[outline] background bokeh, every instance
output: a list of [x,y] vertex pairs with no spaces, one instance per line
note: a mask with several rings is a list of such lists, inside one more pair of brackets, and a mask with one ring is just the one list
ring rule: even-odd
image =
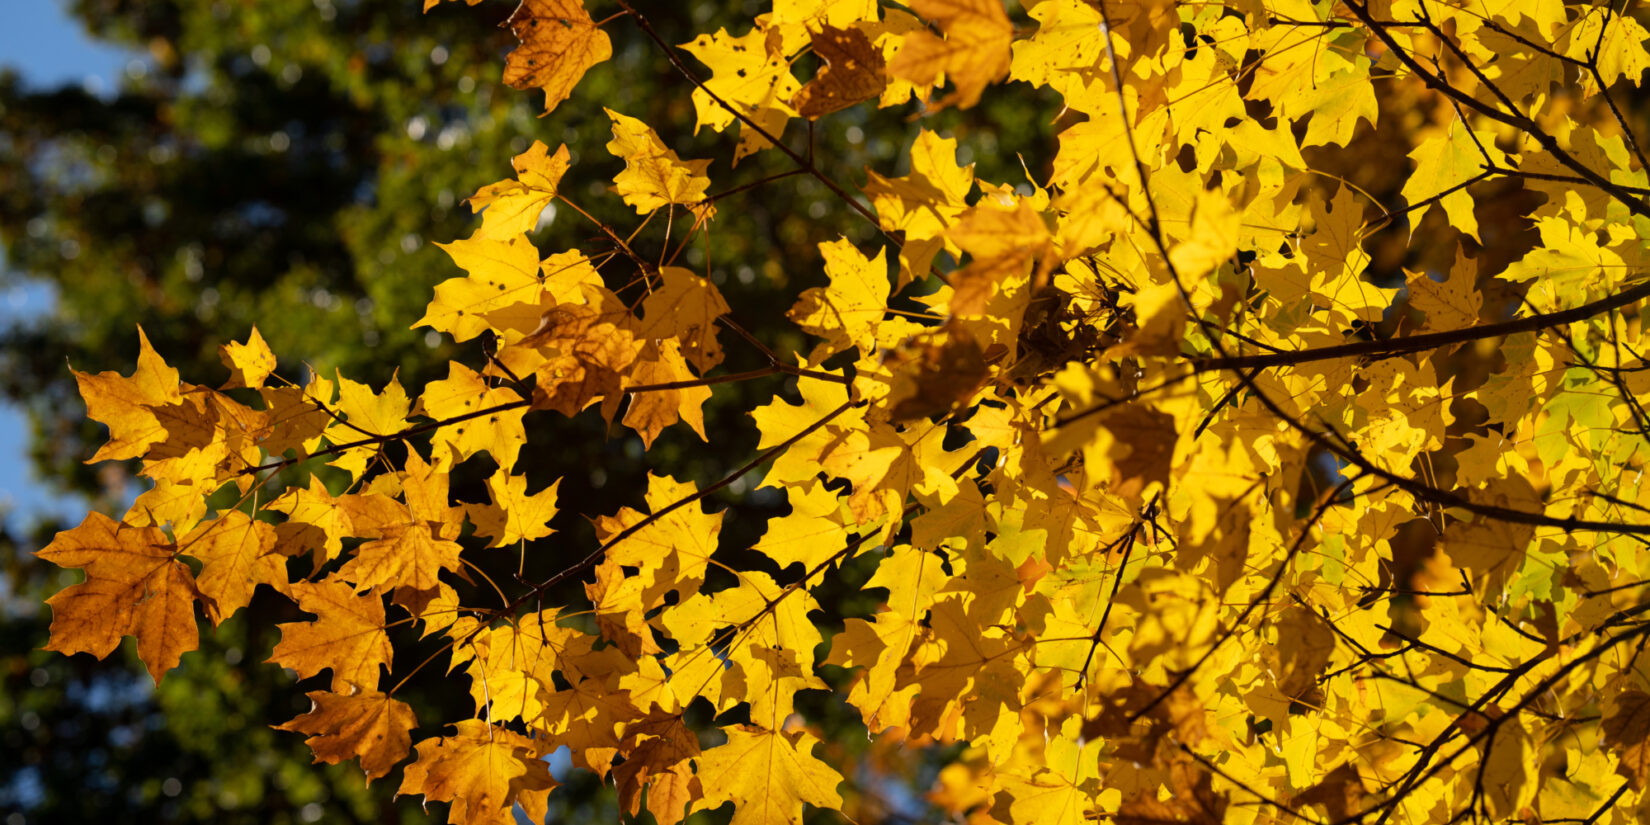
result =
[[[616,57],[586,76],[571,100],[541,119],[542,98],[500,84],[512,3],[448,4],[422,15],[417,0],[265,3],[221,0],[6,0],[0,41],[0,477],[0,811],[6,825],[57,822],[417,822],[429,817],[413,799],[394,800],[395,776],[367,788],[355,766],[312,766],[301,737],[269,729],[309,708],[305,684],[263,662],[278,637],[274,624],[300,616],[289,602],[263,591],[247,611],[216,630],[156,689],[126,647],[104,662],[43,652],[50,616],[42,600],[80,575],[36,562],[31,553],[91,507],[118,516],[142,485],[128,464],[85,465],[106,434],[86,419],[69,369],[129,371],[137,355],[138,325],[187,382],[221,383],[217,347],[258,325],[290,379],[335,370],[378,387],[395,375],[414,392],[454,358],[479,366],[482,354],[412,328],[437,282],[460,274],[434,243],[469,235],[477,222],[461,201],[480,186],[510,175],[509,159],[536,140],[569,144],[576,162],[561,188],[600,220],[628,230],[640,219],[606,189],[621,163],[605,154],[606,106],[649,122],[684,157],[714,157],[712,192],[788,170],[778,153],[757,155],[730,172],[734,135],[695,134],[688,88],[633,26],[609,25]],[[710,482],[748,459],[757,437],[744,412],[787,388],[780,379],[719,387],[708,411],[709,443],[676,426],[645,453],[636,438],[609,434],[595,415],[529,417],[530,448],[519,463],[544,481],[563,476],[558,534],[531,547],[528,578],[588,552],[591,532],[579,516],[638,504],[646,471]],[[807,347],[779,322],[798,290],[823,282],[814,247],[842,235],[870,243],[873,230],[810,178],[795,175],[725,201],[706,250],[690,249],[684,261],[722,284],[738,319],[779,353]],[[905,112],[859,108],[834,116],[810,137],[832,168],[905,174],[903,151],[920,125],[960,139],[959,159],[985,180],[1018,182],[1047,164],[1056,106],[1029,93],[915,122]],[[802,701],[832,747],[864,759],[858,785],[894,820],[921,817],[936,760],[886,759],[868,748],[856,714],[828,700]],[[722,25],[743,33],[766,3],[713,0],[649,5],[653,26],[678,42]],[[553,817],[617,819],[612,797],[593,776],[559,770]],[[403,693],[427,720],[462,714],[468,686],[429,667]],[[601,249],[600,233],[574,214],[547,211],[534,238],[543,253]],[[776,502],[736,485],[725,494],[727,543],[748,542]],[[870,609],[849,597],[825,598],[825,625]],[[454,498],[473,501],[485,467],[454,475]],[[762,366],[760,354],[730,342],[729,371]],[[635,242],[642,254],[660,254],[663,227],[652,227]],[[408,636],[402,657],[415,662],[424,654]],[[848,567],[842,593],[869,572]],[[798,121],[787,135],[798,146],[808,139]]]

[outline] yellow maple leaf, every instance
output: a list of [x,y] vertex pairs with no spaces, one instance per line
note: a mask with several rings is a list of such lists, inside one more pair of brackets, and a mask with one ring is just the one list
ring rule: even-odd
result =
[[840,807],[842,799],[835,789],[844,779],[839,773],[813,756],[812,751],[819,740],[807,732],[789,734],[741,725],[727,728],[728,742],[697,756],[698,777],[705,796],[695,804],[695,810],[709,810],[727,802],[735,803],[732,825],[777,825],[801,821],[804,803],[831,808]]
[[[681,345],[675,339],[660,339],[646,344],[631,370],[626,387],[631,401],[622,422],[634,429],[648,448],[662,430],[680,420],[685,422],[703,439],[707,438],[701,405],[713,394],[708,386],[698,385],[698,376],[691,371],[681,353]],[[656,387],[679,383],[688,385],[666,389]],[[637,387],[655,387],[637,392]]]
[[393,377],[380,392],[373,392],[370,386],[336,375],[340,395],[335,410],[344,417],[342,440],[349,441],[361,437],[383,436],[397,433],[406,427],[411,402],[397,379]]
[[662,142],[653,129],[641,121],[608,109],[604,109],[612,122],[613,140],[607,144],[608,151],[626,162],[626,168],[614,178],[615,191],[640,214],[646,214],[669,204],[692,206],[700,204],[710,183],[705,173],[710,164],[709,160],[682,160]]
[[825,338],[809,357],[815,363],[854,346],[867,355],[876,351],[876,332],[887,312],[887,303],[890,292],[885,249],[879,249],[874,258],[863,255],[852,242],[844,238],[818,244],[830,285],[804,290],[787,315],[807,332]]
[[354,535],[353,527],[347,511],[335,500],[321,480],[311,475],[308,488],[291,487],[267,506],[269,510],[287,514],[287,520],[275,526],[278,552],[288,557],[312,550],[316,552],[316,566],[325,564],[338,556],[342,549],[343,540]]
[[203,565],[197,584],[200,590],[212,599],[209,614],[216,625],[249,604],[256,585],[267,585],[289,596],[289,578],[287,572],[287,557],[276,551],[277,534],[274,526],[267,522],[255,520],[242,511],[231,511],[194,529],[179,542],[183,552],[200,560]]
[[169,433],[152,408],[182,404],[178,373],[155,352],[140,326],[140,352],[137,366],[131,376],[125,378],[114,372],[92,374],[73,371],[89,417],[108,426],[111,438],[87,463],[140,457],[152,446],[166,439]]
[[1415,273],[1407,279],[1410,306],[1426,314],[1426,330],[1439,331],[1468,328],[1478,323],[1484,297],[1475,288],[1477,268],[1475,261],[1458,249],[1455,263],[1444,282],[1436,281],[1426,272]]
[[293,449],[301,456],[306,456],[319,447],[322,434],[333,421],[326,408],[333,400],[336,391],[333,382],[316,374],[306,387],[265,387],[260,389],[271,431],[258,444],[269,454],[279,456]]
[[427,326],[453,336],[456,341],[468,341],[493,327],[485,316],[518,305],[527,305],[536,320],[544,285],[537,248],[523,236],[502,239],[475,237],[437,245],[445,251],[459,267],[468,273],[467,277],[449,279],[436,286],[435,295],[424,315],[412,327]]
[[[512,469],[527,438],[522,421],[526,411],[526,405],[520,395],[508,387],[494,386],[480,374],[466,366],[455,361],[449,363],[449,377],[428,383],[418,401],[417,412],[433,419],[452,422],[439,427],[431,439],[432,466],[439,471],[450,471],[453,466],[480,452],[486,452],[505,471]],[[518,405],[512,409],[494,409]]]
[[422,524],[407,524],[388,527],[381,531],[380,536],[359,546],[354,555],[338,572],[340,578],[354,583],[358,590],[376,592],[403,587],[415,590],[433,590],[439,583],[438,570],[459,570],[461,546],[455,542],[433,535],[429,526]]
[[261,389],[264,382],[276,367],[276,357],[254,325],[246,343],[232,342],[219,347],[220,360],[232,371],[231,379],[223,385],[224,389],[242,387]]
[[[598,516],[595,521],[597,532],[604,542],[617,542],[607,551],[607,560],[614,563],[639,568],[637,575],[646,585],[642,603],[646,610],[661,604],[666,593],[676,589],[684,597],[696,591],[702,583],[710,557],[715,551],[723,513],[706,514],[700,504],[678,505],[698,491],[695,484],[679,482],[669,477],[650,474],[646,502],[654,517],[626,506],[613,516]],[[632,530],[621,540],[617,536]]]
[[486,185],[465,201],[473,211],[482,213],[482,227],[475,233],[474,238],[505,241],[532,231],[537,227],[545,208],[556,197],[557,187],[570,165],[570,151],[564,143],[552,156],[543,142],[536,141],[527,150],[511,160],[518,179]]
[[[735,111],[750,119],[761,131],[741,123],[739,142],[735,150],[734,163],[770,145],[763,132],[776,138],[781,136],[789,118],[796,113],[789,103],[801,87],[791,73],[785,55],[780,52],[782,37],[778,31],[757,27],[741,37],[731,36],[725,28],[712,35],[703,35],[680,46],[712,70],[712,77],[692,93],[699,127],[708,126],[719,132],[738,121]],[[720,103],[711,93],[727,104]]]
[[[1479,176],[1489,162],[1505,169],[1507,157],[1495,146],[1495,132],[1470,130],[1466,124],[1452,123],[1441,135],[1435,134],[1422,141],[1409,156],[1417,165],[1400,195],[1412,206],[1436,197],[1450,224],[1480,242],[1473,198],[1462,185]],[[1434,204],[1428,203],[1411,214],[1411,226],[1418,226]]]
[[514,625],[482,630],[467,647],[455,653],[455,659],[466,659],[464,666],[471,680],[470,693],[478,708],[488,708],[492,718],[497,721],[519,718],[529,722],[537,722],[544,712],[544,695],[555,688],[555,671],[573,672],[563,658],[588,650],[593,637],[555,623],[555,615],[542,611],[522,617]]
[[977,104],[986,86],[1006,76],[1011,66],[1013,27],[1000,0],[913,0],[911,7],[917,14],[938,24],[945,35],[943,39],[925,30],[907,35],[904,45],[887,68],[890,73],[920,86],[938,85],[942,76],[951,79],[956,91],[933,104],[937,109],[952,105],[967,109]]
[[477,533],[493,538],[488,547],[502,547],[522,541],[531,541],[551,535],[555,531],[547,525],[557,512],[555,503],[561,478],[534,494],[527,494],[528,477],[524,475],[510,475],[502,468],[488,479],[486,484],[492,499],[491,507],[470,509],[472,516],[481,515],[482,520],[477,522]]
[[836,493],[821,485],[805,491],[792,488],[787,493],[791,499],[792,513],[770,519],[762,537],[752,548],[765,554],[783,568],[799,562],[805,571],[811,571],[839,552],[847,544],[847,528],[839,512],[839,503]]
[[710,370],[722,361],[723,353],[717,340],[716,319],[728,313],[730,309],[718,288],[709,280],[681,267],[664,267],[659,272],[662,284],[641,303],[644,315],[637,329],[639,337],[657,339],[673,339],[679,344],[681,355],[702,373]]

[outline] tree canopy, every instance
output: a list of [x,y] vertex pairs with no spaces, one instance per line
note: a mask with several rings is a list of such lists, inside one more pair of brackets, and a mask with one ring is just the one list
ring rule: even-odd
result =
[[[90,459],[135,466],[146,488],[119,518],[94,512],[37,554],[85,578],[53,595],[50,650],[106,656],[127,637],[156,683],[258,596],[284,609],[270,660],[306,681],[307,709],[267,721],[303,737],[318,763],[347,763],[464,823],[543,819],[558,795],[553,756],[613,789],[624,812],[666,824],[711,813],[742,825],[841,815],[850,822],[938,814],[974,822],[1637,821],[1650,768],[1645,465],[1644,256],[1650,223],[1639,89],[1650,31],[1611,5],[1348,0],[1187,3],[1164,0],[785,2],[726,23],[614,1],[526,0],[503,21],[515,40],[500,82],[531,93],[541,119],[445,111],[441,134],[479,118],[514,157],[457,189],[480,220],[438,242],[445,273],[418,285],[395,277],[393,253],[360,286],[414,305],[397,340],[432,343],[441,357],[420,365],[338,338],[339,364],[291,364],[278,353],[335,326],[336,317],[266,338],[265,305],[229,301],[252,325],[186,381],[153,323],[136,331],[134,370],[71,373],[89,414],[110,436]],[[250,236],[292,243],[249,185],[235,191]],[[476,40],[378,53],[380,62],[443,63]],[[645,100],[625,95],[620,59],[660,71]],[[483,12],[428,0],[418,27]],[[395,199],[378,175],[374,197],[389,216],[432,208]],[[341,220],[313,230],[317,250],[362,228]],[[318,55],[352,73],[353,52]]]

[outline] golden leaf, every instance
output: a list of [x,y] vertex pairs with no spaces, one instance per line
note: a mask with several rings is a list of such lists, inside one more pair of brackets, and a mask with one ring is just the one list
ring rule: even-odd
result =
[[607,34],[599,29],[579,0],[524,0],[505,22],[521,44],[509,54],[503,77],[505,83],[517,89],[540,88],[546,93],[545,114],[570,96],[573,88],[590,68],[612,56],[611,42]]
[[1011,62],[1010,45],[1014,29],[1000,0],[913,0],[911,7],[916,13],[938,24],[945,34],[944,40],[925,30],[908,34],[905,43],[888,67],[890,74],[910,81],[919,86],[933,86],[940,82],[942,76],[949,78],[955,87],[954,93],[932,104],[937,108],[953,105],[966,109],[977,104],[986,86],[1008,74]]
[[813,756],[812,751],[818,740],[808,733],[787,734],[748,726],[728,727],[728,742],[703,753],[697,759],[699,780],[705,796],[694,806],[699,810],[709,809],[730,801],[735,803],[734,816],[730,825],[776,825],[800,821],[804,803],[834,808],[843,802],[835,787],[843,780],[839,773]]
[[269,661],[291,668],[304,679],[327,669],[333,670],[332,689],[336,693],[355,685],[368,689],[376,688],[381,668],[391,665],[393,653],[385,627],[385,612],[381,596],[357,596],[349,585],[337,580],[317,582],[298,582],[291,585],[301,610],[317,615],[313,621],[278,624],[282,636]]
[[458,722],[453,736],[426,739],[417,745],[417,760],[406,768],[397,795],[421,794],[428,800],[451,802],[449,822],[471,825],[511,825],[515,821],[510,807],[521,800],[530,809],[543,807],[543,798],[555,784],[533,741],[519,734],[474,718]]
[[125,634],[137,637],[137,651],[157,685],[165,673],[177,665],[182,654],[198,646],[195,600],[211,601],[197,587],[189,568],[176,558],[174,546],[160,530],[150,527],[129,527],[93,511],[77,528],[60,533],[35,555],[59,566],[86,570],[86,581],[61,590],[46,602],[54,610],[48,649],[66,653],[87,652],[101,659],[113,651]]
[[347,695],[323,691],[312,691],[306,694],[312,702],[311,710],[281,725],[277,729],[310,734],[305,743],[313,750],[316,763],[336,764],[357,757],[369,781],[385,775],[408,754],[411,744],[410,730],[417,725],[411,706],[378,692],[370,691]]

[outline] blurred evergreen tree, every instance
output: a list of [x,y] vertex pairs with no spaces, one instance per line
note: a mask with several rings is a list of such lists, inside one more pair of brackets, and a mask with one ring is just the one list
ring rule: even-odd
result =
[[[261,3],[238,0],[74,0],[71,10],[93,36],[146,50],[149,64],[107,99],[76,88],[30,90],[13,70],[0,71],[0,240],[6,248],[6,278],[46,281],[58,294],[54,313],[0,332],[0,392],[32,416],[32,459],[53,484],[92,495],[117,514],[138,483],[129,470],[83,464],[106,434],[86,419],[69,369],[129,371],[137,355],[137,325],[188,381],[222,377],[217,348],[256,326],[283,360],[280,374],[298,381],[307,369],[383,384],[388,363],[410,389],[444,375],[458,348],[408,324],[421,316],[435,284],[460,273],[433,243],[468,236],[477,223],[462,199],[510,173],[509,159],[536,140],[571,146],[575,160],[561,190],[596,218],[626,230],[641,220],[606,189],[622,162],[599,150],[610,130],[602,105],[645,120],[684,157],[714,157],[712,194],[793,170],[790,160],[770,150],[730,168],[732,134],[694,133],[690,86],[627,20],[608,24],[615,51],[551,116],[539,118],[541,98],[501,85],[509,3],[447,4],[422,15],[417,0]],[[154,691],[130,654],[102,663],[38,652],[46,637],[45,595],[71,582],[31,558],[55,526],[43,524],[35,535],[3,536],[0,629],[0,808],[24,812],[25,821],[270,822],[421,821],[416,803],[390,801],[391,781],[366,789],[353,767],[312,767],[301,737],[267,729],[308,708],[300,683],[261,662],[274,644],[273,623],[298,616],[292,604],[263,592],[244,616],[202,636],[202,647]],[[722,200],[707,243],[691,245],[681,261],[723,283],[736,317],[777,353],[805,347],[779,320],[798,288],[822,283],[814,245],[844,235],[870,246],[878,233],[806,175],[793,175]],[[756,438],[744,416],[707,413],[710,441],[673,427],[645,455],[636,439],[608,442],[599,416],[530,415],[528,427],[556,428],[555,448],[522,457],[546,477],[567,477],[558,534],[529,548],[526,578],[538,579],[584,553],[592,534],[574,515],[637,504],[647,470],[710,482],[749,458]],[[854,166],[903,175],[910,162],[893,156],[919,126],[955,135],[983,180],[1014,183],[1045,174],[1046,158],[999,157],[995,145],[1034,145],[1054,127],[990,106],[913,123],[904,113],[857,107],[810,127],[793,121],[786,140]],[[667,38],[725,26],[742,33],[765,3],[711,0],[650,4],[649,19]],[[611,248],[594,225],[565,209],[547,214],[535,236],[542,253]],[[565,813],[614,819],[611,797],[588,775],[554,797]],[[438,663],[420,672],[405,694],[414,704],[468,701]],[[778,379],[719,387],[712,404],[746,410],[785,388]],[[729,542],[748,542],[759,518],[740,518],[740,509],[783,507],[778,499],[727,496]],[[633,242],[642,255],[661,256],[669,223],[655,218]],[[854,730],[854,714],[813,702],[827,733]],[[729,372],[765,364],[756,349],[729,339]],[[491,468],[474,467],[455,479],[455,499],[483,500],[473,487]],[[496,574],[513,579],[517,558],[499,550]],[[826,626],[863,608],[827,603]],[[397,662],[397,679],[417,663]]]

